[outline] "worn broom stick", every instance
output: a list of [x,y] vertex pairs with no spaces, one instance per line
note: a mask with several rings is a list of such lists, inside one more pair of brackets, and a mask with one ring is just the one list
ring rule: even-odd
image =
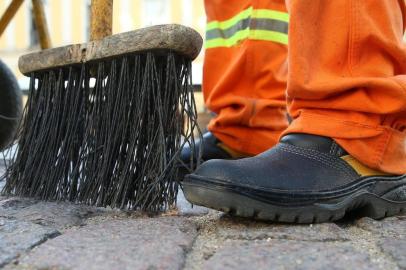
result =
[[25,0],[12,0],[11,2],[0,19],[0,36],[2,35],[13,18],[21,6],[24,1]]
[[52,47],[50,38],[46,19],[45,14],[45,12],[42,0],[32,0],[33,14],[35,24],[38,35],[39,42],[41,47],[41,49],[48,49]]
[[182,144],[193,141],[193,130],[197,127],[196,114],[191,82],[191,61],[197,57],[202,45],[202,39],[196,31],[180,25],[161,25],[105,37],[111,29],[112,0],[92,0],[92,42],[45,50],[20,57],[19,70],[30,78],[30,94],[26,109],[15,158],[9,165],[5,176],[7,180],[3,193],[40,198],[47,200],[66,200],[93,205],[152,211],[160,211],[175,203],[178,186],[177,176],[177,161]]

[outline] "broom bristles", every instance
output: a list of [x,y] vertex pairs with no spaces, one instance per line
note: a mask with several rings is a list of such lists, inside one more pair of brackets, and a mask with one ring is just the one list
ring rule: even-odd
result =
[[5,176],[7,180],[3,192],[8,195],[16,195],[40,198],[46,200],[65,200],[99,206],[108,206],[133,210],[138,209],[157,212],[175,204],[178,187],[177,166],[180,151],[184,143],[193,143],[193,131],[197,127],[196,114],[191,82],[191,61],[171,52],[165,55],[148,52],[92,64],[92,71],[96,65],[97,73],[94,87],[90,86],[91,78],[90,65],[86,64],[31,74],[30,95],[26,109],[15,158],[9,165]]

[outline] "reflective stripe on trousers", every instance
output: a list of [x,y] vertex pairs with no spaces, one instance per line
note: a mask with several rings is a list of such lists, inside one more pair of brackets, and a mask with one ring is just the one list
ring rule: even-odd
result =
[[279,11],[264,9],[254,9],[252,6],[233,17],[224,21],[212,21],[207,24],[206,31],[206,48],[225,47],[230,47],[238,44],[244,40],[250,39],[255,40],[271,41],[286,44],[288,43],[288,28],[289,16],[287,13]]

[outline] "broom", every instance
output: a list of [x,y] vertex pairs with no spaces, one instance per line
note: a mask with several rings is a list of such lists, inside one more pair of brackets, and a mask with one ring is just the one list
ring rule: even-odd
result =
[[180,151],[184,143],[193,143],[193,131],[197,125],[191,78],[191,61],[197,57],[202,45],[202,39],[196,31],[180,25],[159,25],[111,36],[112,0],[93,0],[91,11],[91,42],[44,50],[23,56],[19,60],[19,70],[30,78],[29,97],[22,122],[16,154],[5,174],[6,184],[3,190],[4,194],[39,198],[45,200],[65,200],[92,205],[133,210],[160,211],[175,204],[178,187],[177,174]]

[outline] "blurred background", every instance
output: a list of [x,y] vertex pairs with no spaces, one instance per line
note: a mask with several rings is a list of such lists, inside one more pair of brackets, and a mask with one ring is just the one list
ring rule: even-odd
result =
[[[206,20],[204,11],[203,0],[114,0],[113,30],[113,34],[123,32],[130,31],[139,28],[156,24],[175,23],[183,24],[194,28],[204,36]],[[89,38],[89,26],[90,0],[43,0],[49,32],[51,37],[52,47],[56,47],[69,44],[86,42]],[[0,57],[12,70],[16,76],[22,89],[27,90],[29,79],[25,77],[19,72],[17,64],[19,56],[30,52],[39,50],[40,48],[32,14],[32,7],[31,0],[25,0],[8,27],[4,33],[0,38]],[[203,59],[202,54],[194,61],[193,78],[195,84],[200,85],[202,76],[202,65]],[[12,0],[0,0],[0,13],[2,15]]]
[[[159,24],[176,23],[192,27],[204,37],[206,21],[203,0],[114,0],[113,27],[113,34],[134,30],[138,28]],[[42,0],[50,36],[52,48],[65,45],[85,42],[89,40],[90,0]],[[27,53],[40,50],[38,35],[36,30],[32,12],[32,0],[25,0],[0,38],[0,58],[13,72],[16,76],[24,95],[24,103],[27,98],[29,79],[21,74],[18,69],[18,58]],[[201,89],[203,58],[204,49],[193,63],[193,81],[196,91],[195,96],[199,117],[199,126],[204,130],[212,115],[205,108]],[[0,17],[4,12],[13,0],[0,0]]]

